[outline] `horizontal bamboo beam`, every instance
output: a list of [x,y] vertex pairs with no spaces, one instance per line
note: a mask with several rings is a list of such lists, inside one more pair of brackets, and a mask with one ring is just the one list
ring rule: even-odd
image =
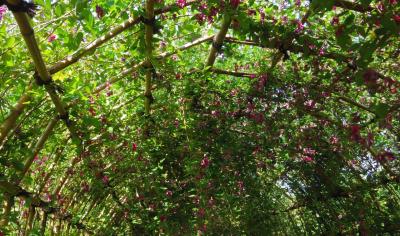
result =
[[[52,74],[56,73],[77,62],[83,57],[89,53],[92,52],[105,43],[114,38],[123,32],[143,21],[143,17],[130,17],[129,19],[115,27],[111,29],[105,34],[82,48],[69,55],[57,62],[49,68],[49,72]],[[163,8],[154,10],[154,15],[158,15],[169,12],[174,9],[177,5],[176,3],[167,6]],[[192,1],[186,5],[191,5],[196,1]]]
[[231,71],[214,68],[212,68],[208,71],[218,74],[222,74],[229,75],[237,77],[246,77],[250,78],[256,75],[257,74],[252,73],[244,72]]

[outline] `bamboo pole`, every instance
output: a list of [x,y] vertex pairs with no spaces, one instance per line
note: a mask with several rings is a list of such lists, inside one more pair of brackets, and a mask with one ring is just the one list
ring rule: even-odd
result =
[[346,0],[334,0],[334,4],[335,6],[349,10],[357,11],[358,12],[363,13],[368,12],[373,10],[373,7],[369,6],[370,5],[366,6],[362,5],[355,2],[351,2]]
[[244,72],[231,71],[214,68],[211,68],[210,71],[211,72],[218,74],[222,74],[234,76],[239,77],[248,77],[250,78],[256,74]]
[[51,165],[48,171],[43,179],[42,183],[39,185],[38,192],[40,194],[45,186],[47,182],[53,173],[56,165],[57,165],[61,157],[64,150],[65,150],[65,146],[58,150],[57,150],[55,155],[56,155],[54,162]]
[[211,67],[213,66],[219,50],[222,45],[232,20],[231,17],[230,13],[225,13],[223,19],[222,23],[221,28],[217,35],[216,34],[213,40],[213,44],[211,47],[209,55],[207,60],[206,67]]
[[[29,19],[27,14],[23,12],[13,12],[14,17],[19,27],[21,33],[28,48],[28,50],[35,65],[36,70],[40,79],[44,84],[46,90],[55,106],[57,111],[64,120],[69,130],[74,141],[76,141],[79,145],[80,140],[78,135],[74,124],[68,120],[68,114],[65,107],[53,86],[50,82],[52,81],[51,76],[49,72],[46,67],[39,48],[35,37],[34,32],[29,22]],[[20,2],[20,0],[8,0],[9,4],[18,5]]]
[[[41,208],[44,211],[57,215],[56,219],[61,218],[64,220],[71,221],[72,218],[70,214],[66,215],[70,217],[64,217],[66,216],[62,213],[61,213],[59,208],[55,208],[49,205],[49,202],[44,201],[38,196],[37,195],[27,191],[19,186],[14,184],[7,181],[0,180],[0,191],[1,191],[10,196],[19,197],[20,197],[31,202],[31,207]],[[81,223],[78,222],[75,226],[80,225],[78,226],[87,230],[86,226]]]
[[40,235],[43,236],[45,235],[46,228],[48,216],[48,213],[44,211],[43,213],[40,229]]
[[26,222],[24,233],[25,236],[28,236],[30,231],[32,230],[33,223],[36,211],[34,206],[31,205],[29,208],[29,212],[27,221]]
[[[95,40],[83,48],[79,49],[70,55],[67,56],[50,67],[48,71],[50,74],[54,74],[79,61],[83,57],[91,52],[92,52],[105,43],[118,35],[128,29],[142,21],[140,17],[130,18],[128,20],[113,28],[103,36]],[[0,130],[0,147],[3,142],[9,133],[15,125],[19,117],[22,113],[26,106],[32,99],[30,93],[33,88],[33,84],[30,84],[27,88],[25,92],[21,97],[6,119],[1,125]],[[177,4],[172,4],[163,8],[155,10],[155,14],[157,15],[168,12],[174,9]],[[28,21],[25,13],[15,13],[21,21],[24,27],[30,26]],[[33,33],[32,27],[27,27],[25,31],[28,35]],[[17,5],[21,0],[9,0],[8,2],[12,4]],[[30,48],[36,52],[38,51],[38,46]],[[191,1],[185,5],[192,5],[196,1]],[[31,36],[26,36],[31,40],[35,38]],[[42,73],[45,68],[46,67],[42,67]],[[41,77],[42,79],[46,79],[48,77]],[[39,58],[35,57],[37,60],[41,60]]]
[[7,136],[14,127],[17,121],[19,116],[23,113],[23,111],[27,104],[31,99],[31,95],[29,92],[32,88],[32,83],[27,87],[27,91],[21,96],[16,105],[12,110],[0,127],[0,146],[3,146],[2,145],[5,140]]
[[32,164],[34,159],[39,153],[42,149],[45,143],[49,137],[51,133],[55,127],[59,119],[57,118],[59,117],[55,117],[49,122],[44,132],[43,132],[35,146],[31,155],[25,162],[24,167],[22,171],[21,175],[19,179],[19,182],[23,180],[24,177],[30,168]]
[[[111,29],[105,34],[82,48],[69,55],[57,62],[49,68],[49,72],[52,74],[56,73],[77,62],[83,57],[91,52],[92,52],[102,45],[120,34],[125,31],[131,28],[144,20],[140,17],[130,17],[129,19]],[[177,4],[175,3],[154,11],[154,15],[158,15],[169,12],[174,9]],[[185,5],[191,5],[196,1],[192,1]]]
[[144,94],[145,98],[145,111],[146,115],[150,115],[151,112],[152,94],[151,88],[153,72],[152,60],[153,44],[152,46],[153,32],[153,28],[155,23],[154,12],[154,0],[147,0],[146,3],[146,10],[145,33],[145,44],[146,60],[145,64],[146,68],[145,85],[145,90]]
[[14,205],[14,198],[12,195],[8,194],[4,194],[4,208],[3,206],[4,211],[2,215],[2,217],[0,221],[0,228],[6,227],[8,225],[10,213],[11,213],[12,206]]

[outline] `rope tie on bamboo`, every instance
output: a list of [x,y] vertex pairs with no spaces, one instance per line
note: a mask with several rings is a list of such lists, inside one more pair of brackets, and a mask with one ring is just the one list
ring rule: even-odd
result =
[[11,4],[6,0],[0,0],[0,6],[2,5],[6,5],[9,10],[13,12],[23,12],[27,13],[30,17],[34,17],[36,11],[38,7],[39,6],[31,1],[21,0],[20,0],[18,5]]
[[61,115],[62,114],[58,115],[58,117],[59,119],[64,121],[67,126],[70,126],[71,124],[71,120],[69,119],[69,115],[67,111],[66,113]]
[[213,41],[212,46],[212,47],[218,51],[219,52],[221,52],[223,44],[221,43],[219,43],[215,41]]
[[37,71],[34,74],[34,76],[36,83],[38,86],[42,86],[49,85],[53,83],[52,79],[44,80],[41,78]]
[[142,17],[141,20],[143,23],[149,26],[155,27],[156,20],[155,17],[154,17],[150,19],[148,19],[144,17]]
[[152,104],[154,102],[154,98],[152,94],[152,93],[148,94],[146,94],[143,96],[147,98],[148,99],[149,99],[150,104]]

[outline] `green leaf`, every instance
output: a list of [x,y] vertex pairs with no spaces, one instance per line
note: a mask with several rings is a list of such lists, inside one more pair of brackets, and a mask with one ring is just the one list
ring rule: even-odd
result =
[[383,103],[379,103],[379,104],[373,106],[372,108],[379,119],[381,119],[385,118],[388,113],[389,112],[391,107],[387,104]]

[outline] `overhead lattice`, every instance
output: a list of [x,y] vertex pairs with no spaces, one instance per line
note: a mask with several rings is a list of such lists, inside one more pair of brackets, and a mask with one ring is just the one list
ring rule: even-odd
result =
[[220,235],[329,234],[391,235],[400,232],[399,117],[399,3],[395,0],[373,1],[326,0],[320,1],[196,0],[96,1],[41,1],[1,0],[0,5],[1,75],[0,96],[0,199],[4,202],[0,225],[0,233],[15,235],[43,234],[146,235],[162,234],[171,235],[214,234]]

